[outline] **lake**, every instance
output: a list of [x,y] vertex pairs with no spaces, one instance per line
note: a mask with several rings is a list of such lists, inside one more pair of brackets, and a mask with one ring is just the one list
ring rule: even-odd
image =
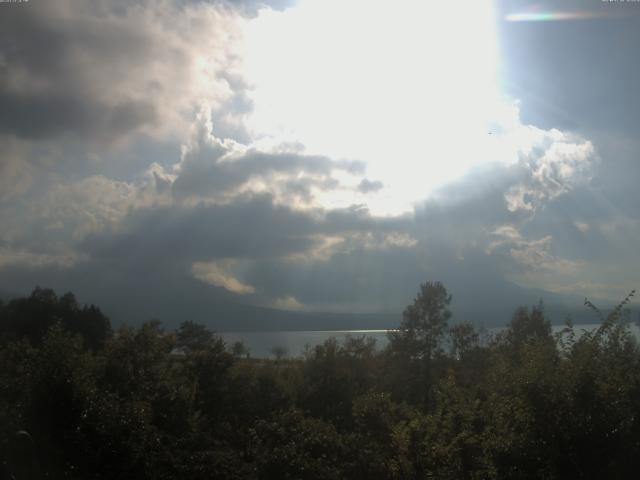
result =
[[251,357],[274,357],[271,351],[274,347],[283,348],[287,351],[286,356],[294,357],[302,355],[307,346],[312,347],[320,344],[332,337],[342,342],[348,336],[359,337],[364,336],[376,339],[377,348],[383,348],[388,342],[387,337],[387,330],[337,330],[335,331],[300,331],[246,332],[218,332],[217,335],[221,336],[229,345],[237,341],[242,341],[249,349]]
[[[229,345],[237,341],[242,341],[249,349],[251,357],[258,358],[273,357],[272,348],[283,348],[286,352],[286,356],[294,357],[301,356],[307,346],[313,347],[322,343],[329,338],[333,337],[342,342],[347,336],[358,337],[365,336],[376,340],[376,344],[379,349],[384,348],[388,342],[387,334],[388,330],[335,330],[331,331],[268,331],[246,332],[217,332]],[[580,324],[573,327],[578,335],[584,330],[589,331],[600,326],[597,324]],[[640,340],[640,330],[637,325],[631,324],[631,330]],[[554,333],[562,330],[565,325],[553,325],[552,329]],[[501,328],[486,329],[488,334],[500,332]]]

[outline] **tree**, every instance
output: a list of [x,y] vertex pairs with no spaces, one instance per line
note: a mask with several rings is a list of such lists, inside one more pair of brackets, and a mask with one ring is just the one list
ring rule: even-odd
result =
[[275,357],[276,361],[279,361],[288,355],[288,348],[284,346],[275,346],[270,349],[270,353]]
[[190,321],[186,321],[182,322],[177,332],[177,340],[176,345],[177,347],[186,349],[189,351],[197,351],[205,349],[212,344],[213,334],[206,326]]
[[478,346],[479,342],[479,335],[472,324],[467,322],[463,322],[455,325],[449,328],[450,346],[450,350],[453,357],[459,359],[474,348]]
[[420,285],[420,289],[412,304],[406,307],[403,313],[403,319],[399,329],[389,333],[391,351],[402,353],[414,359],[422,359],[426,360],[433,359],[435,355],[441,351],[441,345],[451,313],[448,307],[451,301],[451,297],[441,282],[427,282]]
[[240,340],[233,342],[231,348],[231,352],[235,358],[239,358],[244,357],[249,358],[250,354],[250,349],[246,346],[244,342]]
[[527,307],[519,307],[515,312],[505,333],[505,338],[507,343],[517,348],[525,344],[538,342],[549,343],[553,343],[551,324],[544,314],[544,308],[541,301],[537,306],[533,306],[530,313]]
[[68,332],[80,334],[86,345],[95,350],[103,346],[105,341],[111,336],[111,328],[109,319],[94,305],[81,307],[72,293],[68,293],[58,298],[53,290],[36,287],[29,297],[11,300],[2,310],[0,317],[0,334],[10,338],[20,338],[25,337],[33,344],[40,344],[50,327],[58,323]]
[[432,407],[434,397],[432,392],[438,375],[436,371],[444,366],[443,362],[434,360],[443,358],[442,349],[444,337],[447,331],[447,323],[452,314],[448,308],[451,301],[451,296],[441,282],[427,282],[421,285],[418,294],[410,305],[403,311],[403,319],[398,329],[389,333],[389,345],[386,352],[389,358],[385,365],[388,370],[385,377],[390,379],[390,388],[396,400],[404,400],[410,403],[428,408]]
[[334,425],[321,419],[305,416],[301,411],[291,410],[279,414],[270,420],[261,420],[255,423],[253,443],[254,446],[255,470],[259,479],[310,479],[344,478],[342,470],[349,460],[345,454],[346,450],[343,440]]

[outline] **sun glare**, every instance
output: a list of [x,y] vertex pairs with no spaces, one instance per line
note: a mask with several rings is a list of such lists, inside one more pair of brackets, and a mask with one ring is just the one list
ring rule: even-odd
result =
[[366,161],[369,177],[384,182],[386,188],[368,203],[373,210],[397,213],[410,207],[412,202],[427,197],[433,189],[459,177],[476,164],[495,160],[506,153],[499,150],[493,130],[501,130],[518,115],[500,98],[496,80],[497,60],[493,6],[491,1],[465,2],[432,2],[400,0],[391,3],[371,0],[302,0],[294,7],[282,12],[264,10],[246,25],[246,69],[253,88],[254,113],[249,122],[255,133],[276,139],[302,143],[309,152]]

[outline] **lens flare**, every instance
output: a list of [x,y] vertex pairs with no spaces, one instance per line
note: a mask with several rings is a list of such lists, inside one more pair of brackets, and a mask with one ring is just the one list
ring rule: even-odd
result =
[[511,22],[535,22],[554,21],[577,20],[583,20],[603,18],[620,17],[622,13],[612,12],[576,11],[548,11],[546,12],[528,12],[514,13],[506,15],[505,20]]

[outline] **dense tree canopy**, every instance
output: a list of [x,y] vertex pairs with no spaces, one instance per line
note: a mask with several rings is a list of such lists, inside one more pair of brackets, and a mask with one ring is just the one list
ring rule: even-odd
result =
[[58,298],[53,290],[36,287],[29,297],[14,299],[4,306],[0,305],[0,336],[15,338],[26,338],[32,343],[40,343],[50,328],[59,322],[66,331],[79,334],[89,347],[96,349],[103,344],[111,333],[111,327],[108,318],[102,314],[99,308],[93,305],[81,307],[72,293],[68,293]]
[[640,465],[640,350],[625,321],[624,308],[617,309],[590,333],[576,332],[570,324],[555,336],[541,306],[517,309],[508,327],[498,335],[481,337],[470,323],[448,324],[450,295],[440,283],[425,283],[405,313],[402,324],[391,334],[388,347],[380,351],[370,339],[355,336],[341,343],[333,339],[309,349],[303,358],[251,359],[242,345],[227,345],[204,326],[185,322],[175,331],[165,331],[157,320],[135,327],[121,327],[111,336],[108,321],[96,307],[80,307],[71,293],[58,298],[51,290],[36,289],[32,295],[0,306],[0,478],[31,478],[242,479],[436,479],[634,478]]

